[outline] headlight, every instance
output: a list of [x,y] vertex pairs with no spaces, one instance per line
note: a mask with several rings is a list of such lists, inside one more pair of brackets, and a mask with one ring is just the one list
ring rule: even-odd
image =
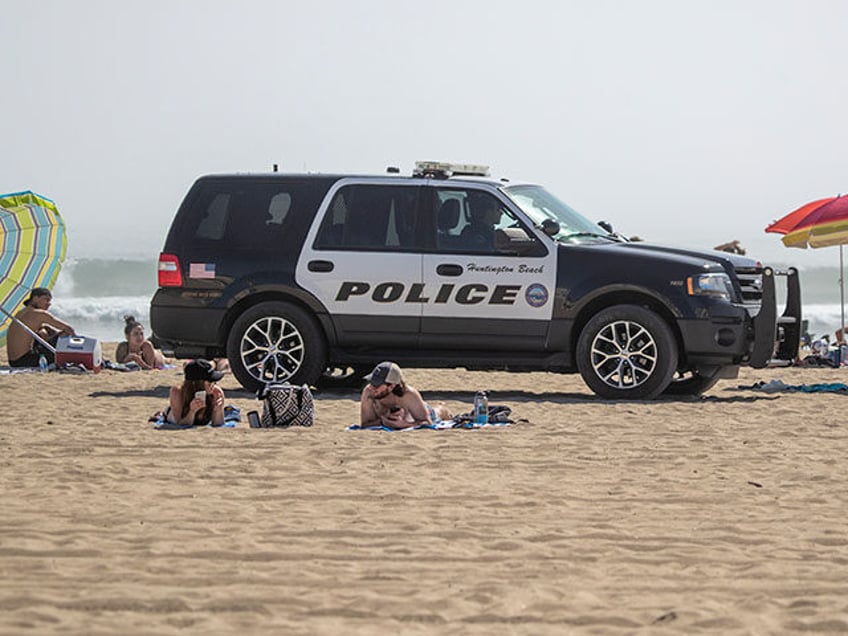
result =
[[694,296],[707,296],[722,299],[730,302],[733,297],[733,289],[732,282],[727,274],[721,273],[707,273],[698,275],[687,277],[687,290],[689,295]]

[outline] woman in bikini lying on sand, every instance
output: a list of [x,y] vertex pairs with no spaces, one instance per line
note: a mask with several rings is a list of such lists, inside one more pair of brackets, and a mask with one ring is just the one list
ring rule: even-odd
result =
[[116,362],[123,363],[133,362],[143,369],[161,369],[165,367],[166,361],[163,354],[154,348],[153,344],[145,338],[143,326],[131,315],[124,316],[125,324],[124,330],[126,341],[120,343],[116,349]]

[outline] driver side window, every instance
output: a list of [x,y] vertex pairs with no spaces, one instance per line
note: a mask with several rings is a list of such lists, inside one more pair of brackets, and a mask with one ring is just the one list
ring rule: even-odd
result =
[[528,255],[541,249],[542,253],[546,251],[531,234],[527,232],[520,221],[498,198],[487,192],[461,188],[437,188],[433,198],[436,221],[436,247],[439,252],[502,255]]

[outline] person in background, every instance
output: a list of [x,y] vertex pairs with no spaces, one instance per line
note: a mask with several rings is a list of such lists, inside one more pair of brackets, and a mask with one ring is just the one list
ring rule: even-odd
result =
[[380,425],[395,429],[409,428],[416,425],[437,423],[443,420],[451,419],[452,415],[444,404],[440,403],[434,408],[427,404],[415,388],[406,384],[401,370],[397,364],[388,361],[378,364],[372,372],[363,379],[369,380],[361,394],[361,427]]
[[133,362],[143,369],[161,369],[165,367],[166,362],[163,354],[154,348],[153,344],[145,338],[143,325],[131,315],[124,315],[125,326],[124,331],[126,340],[118,344],[115,355],[117,363],[124,363]]
[[733,240],[731,241],[712,248],[717,251],[722,251],[742,255],[746,255],[746,251],[742,246],[739,240]]
[[31,290],[29,298],[24,303],[24,307],[15,316],[16,320],[11,321],[7,334],[7,351],[10,367],[39,367],[39,356],[44,355],[48,364],[56,362],[54,353],[35,339],[20,323],[22,323],[54,347],[58,338],[67,335],[75,335],[75,331],[71,326],[52,315],[48,310],[52,301],[52,294],[48,288],[37,287]]
[[196,359],[187,363],[184,368],[184,380],[182,384],[171,388],[167,416],[169,422],[182,425],[205,425],[220,426],[224,424],[224,391],[215,383],[223,377],[223,373],[215,369],[211,362],[204,359]]

